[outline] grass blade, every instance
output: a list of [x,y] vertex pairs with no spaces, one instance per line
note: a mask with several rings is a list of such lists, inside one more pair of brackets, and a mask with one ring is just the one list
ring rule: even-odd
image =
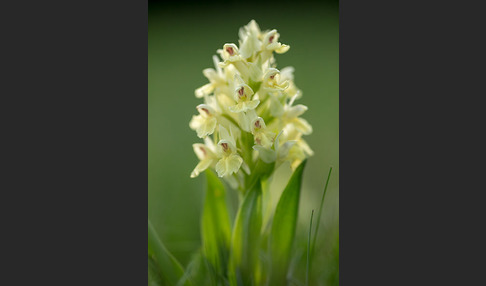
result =
[[317,218],[316,229],[314,235],[313,242],[311,248],[311,254],[315,253],[314,252],[315,245],[317,236],[318,235],[318,231],[320,224],[320,220],[322,215],[322,211],[325,197],[328,186],[328,185],[332,170],[332,165],[329,170],[329,171],[325,186],[321,200]]
[[203,256],[201,250],[196,251],[191,258],[191,259],[186,268],[186,272],[185,272],[183,277],[178,282],[177,286],[183,286],[188,281],[192,281],[197,282],[197,285],[213,285],[217,284],[210,281],[209,272],[207,261]]
[[231,236],[231,228],[229,216],[226,203],[226,195],[224,186],[217,176],[211,170],[206,171],[207,185],[206,195],[201,222],[202,248],[203,254],[210,264],[212,268],[218,277],[226,276],[227,270],[229,252],[229,248]]
[[[148,224],[148,240],[149,248],[153,253],[160,270],[160,274],[167,285],[177,285],[178,280],[183,276],[184,270],[181,265],[177,260],[167,249],[162,242],[158,236],[149,219]],[[189,283],[185,284],[189,286]]]
[[153,258],[149,255],[148,260],[148,286],[161,286],[163,285],[163,281],[161,276],[160,273],[159,267]]
[[310,221],[308,239],[307,249],[307,253],[306,272],[306,280],[305,285],[308,286],[309,284],[309,273],[311,265],[310,264],[310,247],[311,239],[312,227],[312,223],[314,212],[312,209]]
[[306,163],[304,160],[297,168],[292,175],[278,202],[272,224],[269,242],[271,264],[270,279],[270,285],[286,285],[286,278],[292,245],[295,234],[298,214],[298,210],[303,171]]
[[260,236],[262,219],[262,210],[261,199],[262,193],[260,180],[246,193],[242,204],[238,211],[235,221],[235,225],[233,230],[229,273],[230,285],[234,286],[249,285],[256,285],[259,279],[258,268],[258,260]]

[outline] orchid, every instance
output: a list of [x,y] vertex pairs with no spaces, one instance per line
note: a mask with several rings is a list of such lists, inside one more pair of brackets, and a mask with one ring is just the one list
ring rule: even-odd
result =
[[[302,92],[294,84],[294,67],[285,67],[281,71],[276,68],[274,53],[282,54],[288,51],[290,47],[279,42],[280,35],[275,29],[262,31],[256,22],[253,20],[239,30],[239,46],[234,43],[227,43],[217,50],[219,56],[213,55],[214,68],[203,69],[203,74],[210,82],[195,90],[196,97],[204,99],[204,103],[197,106],[199,114],[194,116],[190,122],[190,127],[197,132],[197,136],[205,139],[206,145],[196,145],[195,152],[200,161],[190,177],[196,177],[205,168],[214,168],[219,177],[225,178],[241,188],[245,186],[246,175],[252,172],[259,160],[276,166],[286,161],[294,168],[307,157],[312,155],[309,147],[301,137],[312,133],[312,126],[304,119],[300,117],[308,108],[301,104],[293,105],[296,100],[302,96]],[[217,148],[207,147],[210,140]],[[242,166],[245,172],[240,175]],[[207,153],[201,155],[203,148]]]
[[[238,41],[234,43],[221,41],[213,59],[214,67],[204,68],[202,73],[208,82],[200,86],[195,86],[194,95],[198,101],[195,113],[189,121],[189,127],[197,133],[198,141],[191,145],[198,161],[190,173],[191,179],[205,174],[205,190],[201,216],[199,220],[200,226],[200,245],[194,247],[195,253],[184,266],[168,250],[149,222],[149,285],[158,286],[168,285],[181,286],[208,285],[223,286],[322,285],[313,283],[322,277],[322,271],[311,265],[313,261],[329,267],[325,262],[312,257],[312,253],[323,253],[322,249],[314,248],[325,195],[332,167],[329,173],[319,209],[318,220],[312,239],[312,219],[314,212],[310,213],[310,221],[306,252],[301,246],[302,233],[298,234],[302,220],[299,208],[301,193],[307,196],[310,192],[303,192],[303,175],[307,160],[314,152],[304,138],[314,132],[313,127],[304,117],[309,108],[297,101],[303,97],[303,92],[295,83],[295,70],[292,66],[277,67],[276,55],[289,52],[290,46],[281,42],[280,35],[276,29],[264,30],[252,19],[248,24],[238,30]],[[304,253],[307,254],[305,267],[301,264]],[[183,189],[186,184],[177,184],[177,191]]]

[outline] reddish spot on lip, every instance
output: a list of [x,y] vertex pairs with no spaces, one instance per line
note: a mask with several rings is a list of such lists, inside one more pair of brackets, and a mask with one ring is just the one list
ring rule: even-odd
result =
[[244,94],[244,87],[241,87],[238,91],[238,93],[240,96]]
[[227,49],[226,49],[228,53],[232,56],[234,53],[234,51],[232,47],[227,47]]
[[272,75],[271,74],[270,79],[274,79],[275,75],[276,74]]
[[200,147],[200,149],[205,156],[207,154],[205,149],[202,147]]
[[224,151],[226,151],[228,148],[228,144],[226,143],[221,143],[221,145]]
[[199,108],[205,112],[205,113],[209,115],[210,114],[209,110],[203,107]]
[[274,36],[271,36],[269,39],[269,43],[273,43],[272,42],[274,38]]
[[258,119],[255,123],[255,127],[260,128],[261,127],[260,122]]

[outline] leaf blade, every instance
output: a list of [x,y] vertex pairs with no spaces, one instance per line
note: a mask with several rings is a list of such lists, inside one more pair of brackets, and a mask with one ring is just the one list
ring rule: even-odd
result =
[[293,240],[295,235],[298,214],[298,210],[302,180],[302,176],[306,161],[303,161],[297,168],[292,175],[287,185],[282,193],[276,208],[269,239],[270,258],[271,262],[270,281],[270,285],[286,285],[286,278]]
[[257,282],[259,279],[258,267],[259,263],[258,257],[260,248],[259,245],[261,233],[262,215],[262,192],[259,180],[246,194],[242,204],[238,211],[235,221],[235,225],[233,229],[231,245],[229,277],[230,279],[230,285],[258,285]]
[[206,194],[201,222],[202,253],[209,262],[216,273],[215,279],[219,280],[226,275],[229,256],[229,248],[231,236],[231,225],[227,208],[226,199],[226,192],[224,186],[217,176],[211,170],[206,170],[207,185]]
[[153,251],[158,267],[159,265],[160,274],[168,285],[177,285],[178,280],[183,276],[184,270],[181,265],[177,260],[168,250],[162,242],[157,234],[149,219],[148,221],[148,239],[149,249]]

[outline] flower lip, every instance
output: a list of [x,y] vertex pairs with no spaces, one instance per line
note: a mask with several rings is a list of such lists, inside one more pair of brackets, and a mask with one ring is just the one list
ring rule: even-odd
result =
[[250,100],[252,96],[254,93],[251,87],[250,87],[237,75],[235,76],[235,81],[238,85],[236,89],[235,90],[235,99],[239,102],[243,101]]
[[264,78],[268,80],[269,79],[274,80],[276,75],[281,73],[280,72],[278,69],[274,68],[269,68],[267,72],[264,77]]
[[266,45],[271,45],[269,44],[277,43],[280,35],[279,34],[276,29],[274,29],[270,31],[264,36],[264,42],[266,42]]
[[229,143],[224,142],[220,143],[220,144],[225,152],[229,149],[228,144]]
[[234,151],[235,146],[233,146],[233,144],[227,140],[223,139],[221,139],[218,143],[218,144],[221,148],[222,154],[226,156],[231,154],[235,152]]
[[214,114],[214,111],[209,105],[205,104],[201,104],[196,107],[196,108],[200,113],[201,115],[206,116],[210,116]]
[[228,43],[223,46],[222,56],[224,60],[236,61],[236,60],[240,58],[238,57],[239,53],[238,47],[234,44],[228,44]]
[[252,125],[251,129],[252,133],[258,132],[263,129],[266,129],[266,126],[264,121],[263,118],[259,117],[257,117],[252,121]]
[[207,154],[207,153],[205,149],[206,148],[200,147],[199,148],[200,150],[203,154],[205,157]]

